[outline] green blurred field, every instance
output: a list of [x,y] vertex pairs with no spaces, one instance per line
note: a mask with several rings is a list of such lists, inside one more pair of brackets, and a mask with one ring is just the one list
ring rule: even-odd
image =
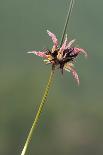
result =
[[[78,44],[88,52],[88,57],[87,61],[83,56],[79,57],[75,65],[76,68],[80,77],[80,86],[78,87],[70,74],[65,72],[63,78],[58,70],[56,73],[55,79],[51,88],[47,103],[43,112],[37,129],[34,135],[27,154],[30,155],[103,155],[103,59],[103,0],[90,0],[85,1],[81,0],[76,0],[76,4],[75,4],[67,32],[70,39],[76,38]],[[57,35],[59,40],[60,40],[61,35],[67,11],[67,0],[42,0],[44,1],[36,0],[0,0],[0,155],[20,155],[21,150],[31,125],[41,99],[51,68],[45,65],[40,58],[26,53],[32,49],[41,50],[46,47],[51,47],[52,43],[46,32],[47,29],[53,32]]]

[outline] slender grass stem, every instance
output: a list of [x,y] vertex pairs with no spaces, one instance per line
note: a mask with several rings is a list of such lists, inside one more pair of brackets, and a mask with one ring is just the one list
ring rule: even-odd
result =
[[31,140],[33,132],[37,124],[40,117],[40,113],[41,114],[45,103],[48,95],[49,89],[50,88],[54,73],[53,69],[50,74],[50,75],[46,88],[42,99],[39,107],[36,115],[34,119],[34,121],[31,128],[27,138],[24,146],[22,151],[21,155],[25,155],[26,152],[29,144]]
[[60,46],[61,48],[65,35],[66,31],[70,18],[74,4],[74,2],[76,1],[72,0],[70,2],[68,11],[66,19],[64,26],[63,31],[61,38]]

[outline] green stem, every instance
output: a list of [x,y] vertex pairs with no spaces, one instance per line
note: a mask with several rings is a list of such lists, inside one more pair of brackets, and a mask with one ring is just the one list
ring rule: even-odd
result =
[[39,120],[40,116],[40,114],[41,114],[45,103],[48,95],[49,89],[50,88],[54,73],[53,69],[50,74],[50,75],[46,88],[43,96],[39,107],[37,113],[35,117],[31,128],[27,138],[24,146],[22,151],[21,155],[25,155],[26,152],[29,144],[31,140],[33,132]]
[[76,1],[72,0],[70,2],[68,11],[66,19],[64,26],[62,35],[61,39],[60,46],[61,47],[64,39],[67,28],[70,18],[74,4],[74,2]]

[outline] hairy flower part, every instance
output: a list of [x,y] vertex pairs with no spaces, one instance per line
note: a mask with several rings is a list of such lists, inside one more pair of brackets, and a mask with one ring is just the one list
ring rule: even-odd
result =
[[67,45],[66,48],[70,48],[71,46],[75,41],[75,39],[71,40]]
[[67,63],[64,67],[65,70],[70,72],[71,71],[74,78],[77,82],[79,86],[80,80],[79,82],[79,77],[76,71],[73,67],[74,65],[71,63]]
[[80,48],[74,48],[74,53],[79,53],[77,54],[82,53],[86,56],[84,57],[87,57],[87,53],[84,49]]
[[47,58],[47,55],[43,52],[37,51],[39,52],[35,51],[30,51],[27,53],[32,53],[38,56],[45,58]]
[[54,44],[52,50],[53,53],[58,47],[58,41],[55,35],[56,34],[51,33],[48,29],[47,32],[49,36],[50,36]]
[[72,63],[74,60],[78,55],[78,54],[83,53],[87,58],[87,54],[85,50],[81,48],[78,48],[72,45],[75,41],[76,40],[71,40],[69,43],[67,40],[67,36],[66,34],[65,39],[61,47],[58,47],[58,40],[55,34],[54,34],[48,30],[47,31],[48,35],[50,36],[53,42],[53,46],[51,50],[47,49],[46,50],[41,52],[42,51],[32,51],[27,53],[32,53],[40,57],[44,58],[44,62],[47,64],[52,64],[52,69],[55,69],[58,65],[60,69],[62,74],[63,74],[63,70],[65,70],[71,72],[74,78],[77,82],[79,85],[79,77],[75,69],[74,68],[74,64]]
[[63,44],[60,49],[60,52],[62,52],[66,49],[67,41],[67,33],[65,39],[65,40]]

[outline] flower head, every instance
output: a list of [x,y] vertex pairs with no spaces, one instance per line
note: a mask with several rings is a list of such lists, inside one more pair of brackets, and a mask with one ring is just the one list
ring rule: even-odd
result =
[[71,40],[69,43],[67,40],[67,36],[66,34],[64,42],[61,47],[59,47],[58,42],[58,38],[57,40],[56,35],[51,32],[47,30],[48,35],[50,36],[53,42],[53,46],[51,50],[47,49],[46,50],[41,52],[42,51],[32,51],[27,53],[32,53],[36,55],[44,58],[44,62],[47,64],[52,64],[52,68],[53,70],[57,67],[55,66],[59,66],[59,69],[60,67],[62,74],[64,69],[65,70],[71,72],[73,76],[76,80],[79,85],[79,78],[77,73],[75,69],[74,68],[74,64],[72,63],[74,59],[79,55],[77,54],[83,53],[87,58],[87,53],[83,50],[85,49],[75,47],[71,45],[75,42],[75,40]]

